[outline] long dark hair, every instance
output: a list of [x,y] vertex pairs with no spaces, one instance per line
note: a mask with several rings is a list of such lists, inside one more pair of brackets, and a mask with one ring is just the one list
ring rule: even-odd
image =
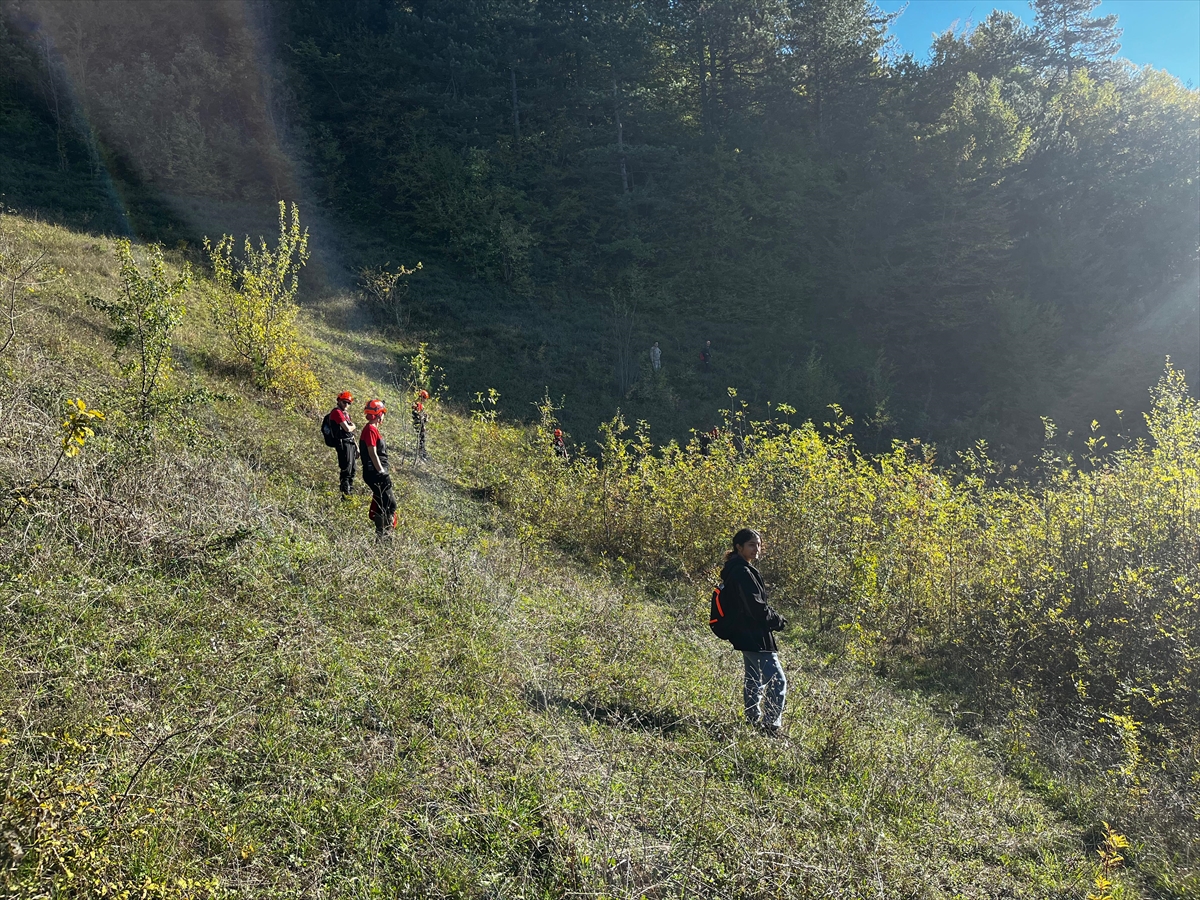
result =
[[761,541],[761,536],[757,531],[747,528],[743,528],[736,533],[732,539],[732,549],[725,554],[724,561],[728,562],[733,556],[737,554],[737,548],[743,545],[752,538],[757,538]]

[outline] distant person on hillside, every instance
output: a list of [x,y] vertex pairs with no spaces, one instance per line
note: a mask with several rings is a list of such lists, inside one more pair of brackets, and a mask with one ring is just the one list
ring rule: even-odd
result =
[[711,340],[707,340],[700,351],[700,360],[702,370],[706,372],[709,371],[712,353]]
[[553,433],[553,448],[556,456],[565,461],[569,461],[570,457],[562,431],[556,428]]
[[423,401],[429,399],[429,393],[425,390],[421,390],[418,395],[418,399],[413,403],[411,412],[413,428],[416,433],[417,443],[416,456],[422,460],[428,460],[428,455],[426,448],[426,432],[428,421],[428,414],[424,408]]
[[751,529],[741,529],[732,538],[733,549],[726,555],[720,578],[724,585],[721,595],[732,629],[731,641],[735,649],[742,652],[744,664],[744,689],[743,693],[745,716],[750,724],[772,735],[780,733],[785,703],[787,684],[778,656],[778,647],[773,633],[786,628],[786,620],[768,605],[766,588],[761,575],[753,564],[763,550],[763,542],[759,533]]
[[652,369],[655,373],[661,369],[661,350],[658,342],[656,341],[651,347],[649,352]]
[[344,391],[336,398],[336,406],[328,415],[330,426],[334,434],[336,442],[335,448],[340,472],[340,490],[344,500],[349,498],[352,488],[357,466],[356,462],[358,453],[355,443],[355,427],[348,415],[348,407],[354,403],[353,395],[348,391]]
[[388,411],[381,400],[375,399],[368,402],[363,409],[367,422],[360,435],[360,451],[363,463],[363,477],[373,494],[372,507],[374,511],[371,517],[376,526],[377,539],[382,539],[390,534],[394,526],[397,507],[388,465],[388,453],[386,444],[379,430],[379,426]]

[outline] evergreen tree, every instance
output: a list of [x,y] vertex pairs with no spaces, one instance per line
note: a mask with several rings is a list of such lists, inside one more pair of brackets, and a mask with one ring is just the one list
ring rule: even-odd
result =
[[1035,34],[1044,45],[1046,63],[1059,77],[1069,81],[1077,69],[1084,68],[1093,73],[1105,74],[1109,72],[1121,45],[1119,41],[1121,30],[1116,27],[1117,15],[1092,16],[1102,0],[1032,0],[1035,17]]

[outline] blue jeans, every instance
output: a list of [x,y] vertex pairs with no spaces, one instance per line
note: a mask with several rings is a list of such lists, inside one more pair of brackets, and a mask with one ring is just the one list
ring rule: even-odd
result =
[[745,669],[744,682],[744,703],[746,719],[752,724],[776,728],[781,726],[786,697],[787,683],[776,652],[742,651]]

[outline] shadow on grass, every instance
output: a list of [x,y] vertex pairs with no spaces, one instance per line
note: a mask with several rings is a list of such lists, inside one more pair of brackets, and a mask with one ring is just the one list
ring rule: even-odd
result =
[[728,739],[734,731],[728,723],[705,722],[671,709],[646,710],[621,701],[602,702],[590,693],[580,698],[572,698],[550,693],[528,684],[523,691],[523,698],[528,707],[538,712],[558,711],[574,714],[586,723],[597,723],[632,731],[640,731],[671,735],[692,731],[702,732],[716,739]]
[[253,373],[249,364],[242,360],[205,348],[194,350],[190,353],[190,361],[200,370],[215,378],[242,385],[248,385],[252,382]]
[[581,700],[547,693],[533,686],[527,686],[524,691],[524,699],[529,707],[542,713],[554,710],[573,713],[586,722],[603,724],[630,730],[650,731],[665,734],[679,733],[693,723],[668,710],[644,710],[622,702],[601,703],[587,694]]

